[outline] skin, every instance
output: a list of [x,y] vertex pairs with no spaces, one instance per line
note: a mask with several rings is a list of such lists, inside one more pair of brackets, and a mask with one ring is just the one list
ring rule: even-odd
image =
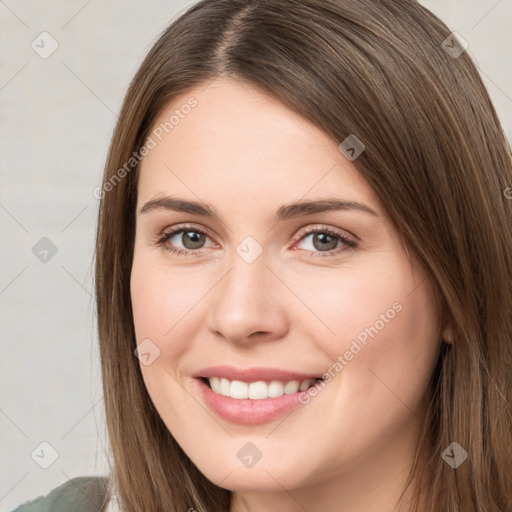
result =
[[[231,512],[278,510],[286,512],[327,510],[391,512],[406,481],[425,412],[424,393],[441,339],[450,340],[450,327],[440,325],[439,312],[425,271],[410,262],[396,229],[379,198],[330,136],[260,90],[226,79],[218,79],[175,98],[160,115],[154,126],[164,122],[192,96],[199,102],[144,158],[139,179],[135,247],[131,279],[131,295],[137,343],[149,338],[161,352],[150,365],[140,364],[146,388],[162,419],[181,447],[207,478],[219,486],[235,492]],[[243,368],[258,366],[277,367],[321,375],[344,355],[364,328],[373,325],[395,303],[402,309],[359,351],[309,403],[276,420],[258,425],[240,425],[220,418],[207,407],[193,385],[192,375],[208,365],[227,364]],[[332,196],[362,203],[374,210],[377,216],[355,210],[323,212],[276,222],[271,218],[280,206],[299,200],[325,199]],[[221,221],[164,209],[139,213],[146,202],[167,195],[209,204],[219,212]],[[167,247],[186,248],[201,255],[177,255],[154,243],[158,235],[184,223],[210,233],[196,250],[182,231],[166,242]],[[312,243],[315,235],[300,236],[305,227],[329,228],[358,242],[357,248],[347,249],[341,241],[329,245],[330,256],[322,257],[322,245]],[[263,253],[250,265],[236,253],[237,246],[249,235],[260,244]],[[241,463],[236,453],[250,441],[263,455],[250,469]]]

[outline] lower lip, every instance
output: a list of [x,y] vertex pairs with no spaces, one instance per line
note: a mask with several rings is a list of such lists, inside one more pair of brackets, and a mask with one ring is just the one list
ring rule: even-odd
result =
[[302,391],[279,397],[256,400],[252,399],[235,399],[221,395],[215,392],[199,378],[195,378],[198,383],[200,392],[206,402],[215,413],[229,421],[241,424],[260,424],[269,422],[282,416],[303,404],[298,399],[299,395]]

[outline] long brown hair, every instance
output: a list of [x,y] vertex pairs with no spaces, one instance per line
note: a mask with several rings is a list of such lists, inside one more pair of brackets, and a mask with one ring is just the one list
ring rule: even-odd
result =
[[[442,344],[427,392],[429,410],[409,483],[414,491],[413,510],[418,510],[420,486],[429,499],[424,512],[502,512],[512,510],[512,391],[510,374],[512,369],[512,167],[510,147],[490,98],[471,58],[444,23],[414,0],[201,0],[171,24],[152,47],[129,86],[111,142],[104,174],[96,241],[95,280],[104,399],[111,452],[112,480],[124,511],[229,512],[232,493],[213,484],[192,463],[165,426],[148,396],[134,352],[136,346],[129,288],[134,242],[139,154],[158,115],[173,98],[222,75],[259,87],[319,127],[339,143],[354,133],[366,149],[353,163],[382,199],[409,252],[426,268],[435,290],[440,312],[453,328],[453,345]],[[468,459],[455,470],[444,460],[441,453],[455,441],[468,452]]]

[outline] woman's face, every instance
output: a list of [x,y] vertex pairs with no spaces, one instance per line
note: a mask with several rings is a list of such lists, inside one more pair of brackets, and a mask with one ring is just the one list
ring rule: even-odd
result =
[[[217,80],[174,99],[155,123],[142,165],[138,189],[135,248],[131,280],[131,295],[141,371],[149,394],[166,426],[192,461],[214,483],[228,489],[283,491],[341,480],[355,484],[363,478],[395,478],[410,463],[425,410],[423,398],[442,332],[435,301],[425,272],[411,264],[385,207],[348,157],[339,148],[339,143],[274,99],[237,82]],[[305,392],[309,377],[325,379]],[[213,377],[213,390],[199,377]],[[335,207],[334,201],[349,202]]]

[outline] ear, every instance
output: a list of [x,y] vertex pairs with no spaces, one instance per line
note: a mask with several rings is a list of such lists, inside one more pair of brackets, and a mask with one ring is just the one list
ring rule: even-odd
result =
[[451,324],[447,323],[443,328],[441,331],[441,339],[448,344],[453,345],[454,336],[453,335],[453,330],[451,326]]

